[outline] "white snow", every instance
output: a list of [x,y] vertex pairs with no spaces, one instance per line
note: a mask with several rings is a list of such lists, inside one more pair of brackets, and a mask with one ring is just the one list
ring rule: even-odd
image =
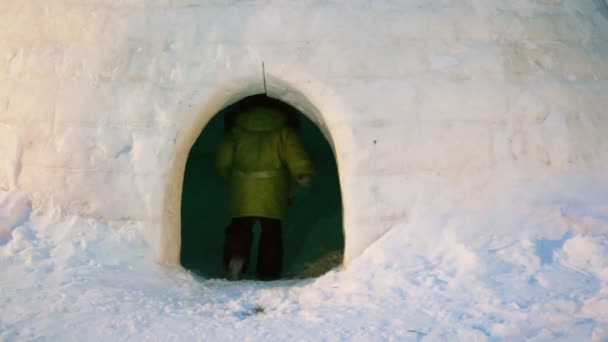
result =
[[150,251],[139,233],[146,228],[138,224],[109,225],[97,220],[54,213],[30,212],[29,202],[20,194],[2,193],[2,213],[9,208],[22,216],[2,219],[1,225],[13,227],[11,238],[0,249],[0,307],[0,340],[60,340],[268,340],[388,340],[434,341],[455,340],[480,341],[510,339],[603,341],[607,338],[608,314],[608,206],[608,182],[593,178],[570,176],[532,183],[496,194],[486,194],[492,201],[474,206],[453,206],[448,210],[419,206],[343,270],[334,270],[318,279],[277,281],[268,283],[251,281],[236,282],[199,278],[178,267],[157,265],[149,256]]
[[[384,0],[380,1],[176,0],[0,0],[0,308],[0,340],[412,340],[608,340],[608,184],[605,178],[608,167],[608,22],[591,0]],[[181,186],[188,151],[209,119],[225,105],[264,90],[261,63],[265,64],[267,93],[297,107],[314,121],[332,144],[338,162],[343,196],[346,268],[313,280],[264,283],[199,279],[175,265],[179,259]]]
[[299,108],[317,124],[335,148],[342,187],[346,241],[345,259],[348,263],[397,222],[406,218],[411,205],[469,200],[493,178],[502,177],[513,184],[579,170],[600,170],[608,165],[607,121],[605,117],[608,64],[608,23],[591,0],[537,1],[488,1],[354,0],[347,3],[316,0],[292,2],[278,1],[170,0],[86,1],[56,0],[43,5],[33,0],[11,0],[0,3],[0,190],[18,189],[30,193],[36,207],[113,221],[136,221],[148,227],[145,234],[157,260],[175,264],[179,258],[181,181],[188,151],[208,120],[225,105],[265,89],[261,63],[265,64],[267,93]]

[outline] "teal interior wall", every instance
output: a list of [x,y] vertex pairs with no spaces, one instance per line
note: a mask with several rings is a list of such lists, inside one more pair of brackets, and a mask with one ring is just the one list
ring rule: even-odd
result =
[[[316,125],[300,112],[296,115],[300,124],[300,134],[315,164],[316,176],[310,188],[302,188],[293,184],[294,204],[290,207],[287,219],[283,223],[283,237],[285,254],[283,263],[285,277],[295,276],[301,272],[310,264],[326,253],[332,251],[343,251],[344,243],[342,224],[342,205],[337,166],[331,147]],[[224,233],[224,229],[231,219],[227,210],[228,196],[227,184],[217,175],[214,168],[215,150],[224,132],[224,120],[231,107],[228,107],[213,117],[201,133],[190,151],[185,171],[182,196],[182,237],[181,262],[183,266],[206,278],[223,277],[221,261]],[[257,250],[256,246],[260,228],[256,225],[249,277],[253,277]]]

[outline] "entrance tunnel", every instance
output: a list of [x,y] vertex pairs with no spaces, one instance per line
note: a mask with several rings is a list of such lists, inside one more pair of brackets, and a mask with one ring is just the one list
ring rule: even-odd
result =
[[[291,187],[293,202],[289,208],[287,218],[282,222],[283,232],[283,278],[314,276],[327,270],[341,261],[344,243],[341,196],[337,165],[330,145],[316,125],[302,113],[285,103],[263,95],[255,95],[270,106],[280,106],[281,110],[287,114],[288,124],[293,126],[298,131],[315,166],[315,175],[311,187],[303,188],[292,181]],[[231,219],[228,208],[228,184],[217,173],[215,167],[216,150],[223,135],[229,129],[246,98],[223,109],[212,118],[203,130],[190,150],[185,170],[182,196],[181,223],[182,244],[181,251],[181,265],[204,278],[214,278],[223,277],[222,256],[225,229]],[[254,279],[257,256],[257,245],[259,238],[259,223],[254,228],[254,238],[247,278]]]

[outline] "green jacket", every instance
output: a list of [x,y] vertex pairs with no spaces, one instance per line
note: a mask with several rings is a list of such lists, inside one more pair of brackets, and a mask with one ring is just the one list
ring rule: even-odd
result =
[[254,108],[240,114],[237,118],[235,126],[224,136],[219,145],[216,161],[217,172],[230,183],[230,203],[231,215],[235,217],[252,216],[279,219],[284,219],[287,212],[289,192],[290,175],[295,179],[303,175],[312,175],[314,171],[312,162],[297,132],[286,124],[284,116],[280,113],[268,108]]

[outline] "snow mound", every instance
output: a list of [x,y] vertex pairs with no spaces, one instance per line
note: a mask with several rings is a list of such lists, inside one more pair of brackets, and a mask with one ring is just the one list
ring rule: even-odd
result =
[[6,244],[12,239],[18,241],[22,240],[27,233],[25,232],[25,228],[21,227],[29,218],[32,210],[32,205],[26,193],[22,192],[12,192],[0,191],[0,246]]

